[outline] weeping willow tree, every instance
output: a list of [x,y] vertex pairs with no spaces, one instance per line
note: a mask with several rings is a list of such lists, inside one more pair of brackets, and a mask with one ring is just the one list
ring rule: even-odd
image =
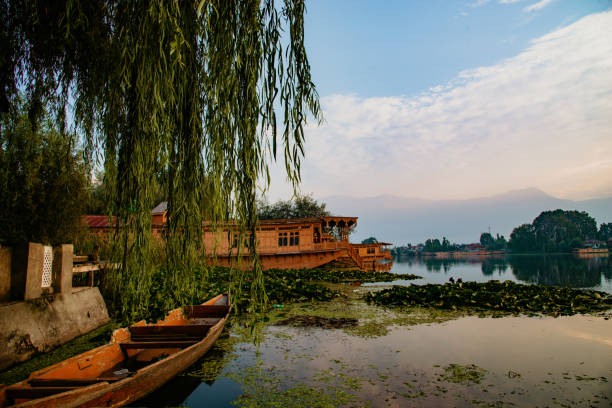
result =
[[[102,158],[112,200],[107,211],[117,216],[116,257],[122,267],[113,273],[114,293],[122,293],[121,305],[123,316],[135,317],[148,306],[153,254],[150,212],[158,176],[162,173],[168,200],[166,247],[168,307],[196,298],[191,281],[201,247],[202,219],[206,206],[215,225],[231,218],[238,220],[242,232],[254,231],[256,223],[256,191],[258,182],[269,183],[268,162],[284,158],[288,179],[296,186],[300,179],[300,161],[303,156],[304,137],[303,130],[308,115],[320,120],[319,105],[304,45],[304,0],[285,0],[281,5],[272,0],[168,0],[146,1],[124,0],[0,0],[0,40],[3,50],[0,71],[0,112],[9,115],[16,95],[25,89],[33,120],[47,106],[51,106],[64,133],[76,132],[86,143],[89,158]],[[250,304],[254,310],[267,304],[259,262],[253,254],[254,268],[235,272],[232,281],[237,296],[244,281],[251,281]]]

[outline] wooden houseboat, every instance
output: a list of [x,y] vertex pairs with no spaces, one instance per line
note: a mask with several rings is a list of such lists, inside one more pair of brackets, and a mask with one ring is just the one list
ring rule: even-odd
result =
[[[357,217],[329,216],[325,217],[290,219],[260,220],[253,239],[249,234],[241,236],[238,225],[232,222],[225,223],[214,227],[208,223],[203,223],[202,238],[205,250],[214,262],[219,265],[244,268],[249,266],[249,249],[256,238],[258,256],[264,269],[295,269],[310,268],[359,269],[365,271],[389,271],[394,260],[387,248],[390,243],[353,244],[349,242],[350,231],[357,225]],[[152,209],[152,226],[154,234],[162,236],[167,220],[167,206],[165,202]],[[108,216],[86,216],[85,219],[91,231],[98,234],[105,234],[112,230]]]

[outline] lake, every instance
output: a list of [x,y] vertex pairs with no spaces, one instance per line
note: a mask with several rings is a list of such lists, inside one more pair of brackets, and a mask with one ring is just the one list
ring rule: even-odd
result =
[[[243,406],[248,407],[363,407],[390,407],[421,406],[425,407],[574,406],[612,407],[612,314],[595,316],[535,317],[520,316],[496,318],[417,308],[397,310],[368,305],[359,298],[367,291],[378,289],[364,285],[347,288],[348,298],[325,302],[304,303],[273,310],[259,322],[246,322],[234,318],[223,336],[205,358],[158,391],[133,406],[158,407],[172,406],[209,407]],[[481,281],[493,279],[597,289],[612,292],[612,271],[608,257],[583,259],[568,255],[514,256],[476,261],[417,259],[395,263],[392,272],[423,275],[421,280],[390,282],[399,284],[447,282],[450,277]],[[305,315],[327,317],[350,317],[358,320],[358,325],[337,329],[326,329],[319,327],[291,327],[284,321],[288,318]],[[375,283],[384,287],[390,283]]]
[[388,283],[398,285],[436,283],[447,283],[450,277],[461,278],[465,281],[485,282],[494,279],[502,281],[509,280],[521,283],[538,284],[593,289],[612,293],[612,263],[609,256],[578,257],[572,254],[563,254],[539,255],[515,255],[482,257],[475,259],[442,259],[415,257],[406,258],[395,261],[391,272],[399,274],[416,274],[424,278],[410,281],[400,280]]

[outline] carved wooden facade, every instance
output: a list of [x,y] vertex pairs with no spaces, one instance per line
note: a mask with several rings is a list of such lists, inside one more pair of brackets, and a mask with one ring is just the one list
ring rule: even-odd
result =
[[[250,233],[241,233],[237,224],[229,222],[215,227],[204,222],[202,236],[205,251],[217,265],[245,268],[249,267],[250,249],[256,241],[258,254],[264,269],[295,269],[325,267],[344,269],[360,269],[366,271],[388,271],[392,265],[392,256],[384,247],[391,244],[384,243],[362,244],[353,244],[349,242],[349,234],[357,223],[357,217],[328,217],[294,219],[260,220],[253,238]],[[162,235],[166,224],[166,208],[162,203],[153,210],[153,232],[157,235]],[[103,226],[93,221],[101,221],[94,216],[86,216],[91,230],[99,232],[111,229],[109,224]]]

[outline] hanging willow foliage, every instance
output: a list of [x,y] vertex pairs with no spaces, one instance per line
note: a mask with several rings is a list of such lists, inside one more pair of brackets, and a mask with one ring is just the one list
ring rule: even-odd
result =
[[[151,211],[155,184],[162,178],[168,197],[168,221],[166,243],[168,307],[193,300],[192,272],[201,254],[202,221],[205,215],[216,225],[233,217],[238,220],[243,234],[256,226],[256,190],[258,181],[269,182],[268,163],[281,149],[289,179],[296,185],[300,180],[300,160],[303,156],[303,129],[308,113],[320,120],[319,102],[311,77],[304,44],[304,0],[285,0],[281,6],[270,0],[137,1],[133,0],[0,0],[1,43],[9,52],[2,55],[0,110],[8,111],[19,89],[26,89],[32,107],[30,115],[36,117],[43,105],[53,105],[63,127],[67,112],[87,144],[89,156],[104,157],[105,177],[112,181],[110,213],[117,215],[116,256],[122,266],[112,281],[123,316],[136,317],[147,306],[155,251],[151,234]],[[267,303],[259,262],[253,257],[255,268],[233,274],[236,293],[245,279],[252,281],[250,296],[255,309]],[[278,133],[276,111],[282,109],[282,121]]]

